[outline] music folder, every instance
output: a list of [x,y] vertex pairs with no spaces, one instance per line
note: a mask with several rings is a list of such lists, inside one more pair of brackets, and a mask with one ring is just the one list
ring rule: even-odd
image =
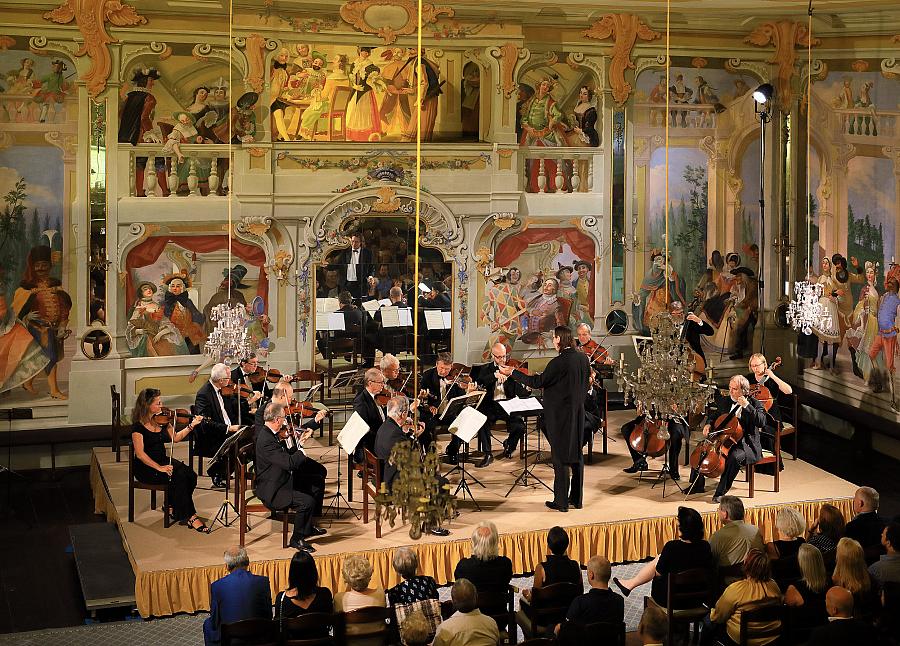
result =
[[241,437],[245,435],[246,431],[252,427],[250,426],[242,426],[239,430],[227,436],[220,447],[210,459],[210,464],[213,464],[224,457],[233,445],[235,445]]
[[438,411],[438,417],[443,422],[455,419],[465,408],[470,407],[477,408],[480,404],[485,394],[485,391],[474,391],[444,401],[441,405]]
[[534,397],[523,398],[518,397],[508,400],[501,400],[497,402],[508,414],[519,413],[531,411],[543,410],[541,403]]
[[465,407],[449,426],[449,431],[457,437],[467,444],[474,438],[487,419],[485,415],[473,407]]
[[348,419],[344,426],[339,433],[337,438],[340,445],[348,454],[352,454],[355,450],[360,440],[369,432],[370,428],[358,413],[354,412]]

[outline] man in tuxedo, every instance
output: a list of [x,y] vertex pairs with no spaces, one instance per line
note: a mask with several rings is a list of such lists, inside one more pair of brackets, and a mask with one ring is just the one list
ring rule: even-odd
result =
[[604,413],[604,408],[602,388],[602,381],[597,377],[596,373],[592,368],[590,376],[589,388],[588,388],[585,399],[585,412],[584,433],[582,441],[582,446],[586,445],[590,439],[592,435],[600,430],[603,421]]
[[[668,469],[670,477],[676,481],[680,480],[679,461],[683,440],[687,436],[689,431],[684,419],[680,416],[675,416],[666,421],[653,419],[661,427],[666,424],[670,437],[668,451]],[[622,426],[622,434],[633,462],[631,466],[622,470],[626,473],[631,474],[646,471],[649,467],[645,454],[640,453],[631,446],[630,439],[632,433],[637,425],[645,420],[646,416],[642,413],[633,420]],[[648,430],[655,436],[658,430]]]
[[[240,427],[237,423],[239,416],[236,396],[223,396],[220,390],[230,382],[230,371],[225,363],[216,363],[211,370],[210,379],[198,391],[195,398],[194,413],[204,417],[197,434],[196,445],[197,454],[204,457],[212,457],[224,441],[228,433],[236,432]],[[224,479],[227,460],[221,460],[209,467],[208,474],[212,479],[213,488],[224,487]]]
[[224,554],[225,566],[229,573],[211,584],[210,599],[210,616],[205,619],[203,626],[204,639],[206,646],[217,646],[220,642],[222,624],[231,623],[251,619],[270,619],[272,612],[272,602],[269,579],[264,576],[254,575],[248,571],[249,557],[244,547],[234,546],[227,549]]
[[[760,434],[766,423],[766,413],[762,403],[749,395],[749,382],[743,375],[734,375],[729,382],[729,396],[725,397],[716,392],[715,405],[702,431],[705,437],[725,426],[730,419],[737,417],[743,431],[743,437],[729,452],[713,498],[714,503],[720,502],[720,498],[728,492],[741,466],[754,464],[760,460],[762,454]],[[705,478],[692,468],[691,475],[691,484],[687,491],[691,493],[702,493],[705,485]],[[723,415],[728,416],[717,427],[713,427],[717,418]]]
[[314,526],[312,520],[314,509],[322,503],[309,494],[295,489],[294,472],[309,459],[303,449],[303,443],[313,432],[307,429],[298,440],[299,448],[291,453],[278,434],[286,419],[284,405],[272,402],[266,406],[264,413],[264,425],[257,429],[255,456],[256,475],[254,493],[270,510],[293,510],[295,514],[294,529],[288,546],[313,553],[316,549],[306,540],[310,537],[327,534],[326,530]]
[[249,376],[256,373],[258,366],[258,358],[252,353],[247,357],[239,361],[239,365],[231,371],[231,383],[237,386],[246,385],[253,391],[253,395],[248,398],[239,397],[240,405],[239,409],[240,415],[238,420],[242,423],[247,424],[255,414],[260,400],[271,396],[271,390],[265,379],[259,384],[252,383]]
[[354,298],[360,298],[364,292],[368,276],[372,274],[373,268],[373,260],[371,250],[362,247],[362,236],[358,233],[352,233],[350,239],[351,247],[340,254],[338,264],[342,277],[341,290],[350,292]]
[[449,377],[453,365],[452,358],[449,352],[438,353],[435,367],[424,372],[419,383],[420,394],[424,394],[420,408],[420,419],[425,422],[425,431],[419,439],[426,448],[435,440],[438,427],[441,423],[437,415],[438,409],[443,402],[464,394],[464,390]]
[[844,646],[848,644],[875,644],[879,642],[876,632],[871,623],[853,617],[854,600],[851,592],[839,586],[834,586],[829,589],[826,595],[826,607],[829,617],[827,623],[813,630],[808,641],[808,646]]
[[695,354],[699,355],[705,366],[706,361],[701,342],[700,336],[710,336],[714,334],[714,330],[710,324],[700,318],[691,311],[685,316],[683,303],[675,300],[670,307],[672,317],[675,322],[684,326],[682,336]]
[[376,433],[385,420],[385,409],[376,402],[375,397],[381,393],[384,387],[385,378],[380,369],[370,367],[364,374],[364,388],[359,391],[353,401],[353,411],[357,412],[370,429],[357,446],[353,458],[358,465],[364,461],[364,448],[374,451]]
[[[505,421],[509,434],[503,445],[502,458],[511,458],[525,431],[524,419],[520,416],[510,416],[497,402],[528,395],[525,388],[500,373],[500,368],[506,365],[507,357],[507,349],[505,345],[498,342],[491,347],[492,362],[474,366],[470,375],[472,379],[469,390],[484,390],[485,394],[478,409],[488,418],[478,433],[478,445],[484,456],[483,460],[475,466],[482,468],[488,466],[493,460],[491,449],[491,428],[498,419]],[[454,437],[447,449],[448,455],[456,455],[461,441]]]

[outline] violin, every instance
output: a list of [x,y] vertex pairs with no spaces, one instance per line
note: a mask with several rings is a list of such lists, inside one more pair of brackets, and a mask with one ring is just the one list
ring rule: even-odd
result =
[[305,418],[314,418],[320,411],[325,410],[327,416],[331,415],[331,411],[314,407],[311,402],[307,401],[301,402],[292,402],[286,409],[286,414],[289,415],[299,416]]
[[471,368],[461,363],[453,363],[451,370],[448,374],[447,378],[452,380],[452,383],[459,386],[465,390],[472,382],[471,373]]
[[[767,387],[761,383],[751,383],[750,388],[750,395],[762,403],[766,411],[769,411],[775,402],[775,398]],[[782,364],[782,359],[779,355],[767,369],[773,370]]]
[[700,442],[692,453],[689,465],[703,476],[715,478],[722,474],[729,451],[743,438],[743,430],[736,414],[726,413],[718,417],[707,437]]
[[[151,417],[152,421],[162,427],[168,426],[170,424],[174,424],[174,428],[176,432],[186,427],[192,420],[195,416],[191,415],[190,411],[186,409],[172,409],[164,407],[160,413],[156,414]],[[204,416],[203,421],[209,421],[209,418]]]
[[630,434],[629,441],[629,445],[637,452],[647,457],[655,458],[661,456],[665,453],[670,435],[667,429],[662,426],[660,422],[652,419],[646,415],[643,420],[637,424]]
[[506,365],[526,375],[530,375],[527,365],[527,361],[520,361],[509,357],[506,361]]
[[578,346],[588,357],[592,364],[605,364],[609,356],[608,351],[600,344],[592,339],[585,343]]
[[249,399],[258,394],[251,387],[243,383],[239,384],[229,384],[221,388],[221,392],[223,396],[234,396],[235,394],[239,394],[240,398]]

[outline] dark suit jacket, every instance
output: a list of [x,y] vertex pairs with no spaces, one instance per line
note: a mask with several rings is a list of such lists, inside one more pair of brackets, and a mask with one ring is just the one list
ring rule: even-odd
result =
[[[196,442],[198,454],[207,457],[212,456],[224,440],[227,432],[227,427],[212,383],[208,381],[198,391],[195,398],[195,413],[210,419],[201,423]],[[232,424],[238,424],[238,412],[235,397],[223,397],[226,410]],[[249,423],[251,419],[247,418],[244,423]]]
[[686,329],[684,332],[684,337],[691,349],[705,359],[705,355],[703,351],[700,336],[710,336],[714,334],[714,330],[710,324],[705,321],[700,325],[693,321],[685,321]]
[[[435,368],[431,368],[424,373],[419,383],[419,388],[427,390],[429,395],[427,404],[431,406],[438,406],[442,403],[440,391],[440,377]],[[448,400],[460,395],[464,394],[465,391],[457,384],[453,384],[448,390],[444,400]]]
[[301,466],[307,459],[302,451],[289,452],[267,426],[256,427],[255,461],[256,475],[254,491],[258,498],[270,509],[283,509],[289,506],[293,497],[293,472]]
[[[737,415],[743,431],[743,437],[739,444],[743,446],[746,452],[747,464],[754,464],[762,458],[762,450],[760,440],[760,430],[765,427],[767,417],[763,405],[752,396],[748,398],[750,404],[748,408],[739,407]],[[711,426],[711,430],[715,428],[716,419],[720,416],[729,412],[735,403],[731,400],[730,396],[723,396],[717,391],[715,399],[715,411],[709,415],[707,421]]]
[[257,618],[268,619],[272,617],[272,601],[269,580],[266,576],[255,575],[243,568],[239,568],[211,584],[210,607],[210,615],[204,622],[203,628],[205,645],[209,646],[220,644],[220,629],[222,624]]
[[858,515],[848,523],[845,528],[845,536],[858,541],[864,549],[881,545],[881,538],[883,530],[885,526],[885,521],[877,515],[877,512],[865,512]]
[[[485,395],[482,400],[479,410],[485,412],[489,405],[494,402],[494,392],[497,380],[495,374],[497,367],[493,362],[488,362],[490,363],[473,366],[470,375],[473,380],[481,389],[485,390]],[[528,397],[528,391],[520,384],[511,379],[507,379],[502,386],[508,400],[518,396]]]
[[373,398],[364,387],[357,394],[353,401],[353,410],[358,413],[369,427],[369,431],[364,439],[368,447],[374,446],[375,436],[378,430],[383,423],[382,415],[378,412],[378,407]]
[[[370,249],[364,247],[359,250],[359,263],[356,269],[357,280],[361,286],[365,286],[367,277],[373,273],[373,262],[372,253]],[[347,267],[350,262],[352,251],[351,249],[345,249],[338,257],[338,268],[342,286],[346,285],[347,281]],[[361,295],[356,293],[352,295],[357,298]]]
[[831,621],[813,630],[806,646],[847,646],[851,644],[878,644],[878,639],[875,629],[871,624],[855,618]]
[[403,433],[398,424],[391,418],[387,418],[385,422],[378,428],[375,440],[375,455],[380,459],[384,461],[384,468],[383,481],[389,490],[392,486],[392,484],[398,473],[397,467],[389,462],[390,455],[393,448],[398,442],[404,441],[408,442],[412,440],[407,435]]

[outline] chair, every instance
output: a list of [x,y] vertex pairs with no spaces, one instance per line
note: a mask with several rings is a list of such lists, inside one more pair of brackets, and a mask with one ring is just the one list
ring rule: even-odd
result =
[[[717,596],[719,596],[730,583],[740,579],[744,578],[743,562],[739,562],[728,566],[719,566],[716,570],[716,580],[715,580]],[[730,578],[731,582],[727,582]]]
[[761,459],[755,464],[748,464],[746,467],[746,478],[748,482],[750,498],[754,497],[754,478],[757,466],[768,464],[772,464],[774,469],[774,492],[779,492],[780,485],[781,441],[780,423],[776,430],[774,441],[774,451],[763,450]]
[[221,625],[221,646],[231,646],[232,642],[243,645],[266,646],[274,646],[279,643],[279,632],[278,623],[270,619],[250,619]]
[[[661,609],[666,612],[668,620],[668,635],[675,635],[675,626],[679,624],[692,624],[696,633],[698,633],[700,624],[709,612],[709,604],[713,598],[713,583],[711,570],[704,568],[696,568],[676,573],[669,573],[668,578],[666,607]],[[650,597],[646,596],[644,600],[645,607],[649,604],[659,605]]]
[[[369,501],[370,497],[374,501],[376,495],[380,492],[383,472],[383,461],[376,457],[367,447],[364,451],[364,458],[362,475],[363,511],[363,524],[369,523]],[[379,510],[379,504],[375,502],[375,514],[376,538],[381,538],[381,520]]]
[[[750,641],[772,637],[779,638],[774,643],[791,643],[788,638],[789,630],[787,624],[787,615],[786,606],[779,602],[763,602],[756,606],[744,609],[741,613],[739,646],[747,646]],[[760,623],[770,623],[776,621],[780,622],[777,627],[765,628],[759,626]],[[751,626],[751,622],[758,625],[755,627]]]
[[799,428],[800,426],[800,409],[799,396],[795,393],[780,397],[778,404],[781,412],[782,422],[779,427],[779,434],[781,437],[793,435],[791,451],[792,460],[798,459]]
[[478,609],[485,615],[489,616],[495,620],[500,630],[500,644],[515,644],[517,637],[516,620],[514,608],[514,591],[511,585],[501,586],[497,585],[490,588],[482,588],[477,591],[477,597]]
[[563,620],[572,601],[583,593],[582,585],[566,582],[561,582],[532,589],[530,602],[520,604],[520,609],[516,616],[516,620],[526,638],[542,634],[552,633],[554,626]]
[[356,325],[349,325],[346,331],[347,336],[335,338],[326,338],[324,345],[324,352],[323,357],[327,362],[328,386],[328,396],[331,397],[331,385],[334,374],[333,367],[333,362],[336,357],[341,357],[347,354],[351,355],[351,364],[354,369],[359,365],[359,356],[361,355],[360,326]]
[[561,628],[558,638],[560,644],[576,646],[583,646],[589,644],[600,644],[612,646],[625,646],[625,632],[626,626],[624,621],[621,622],[595,622],[588,624],[565,623]]
[[783,591],[790,585],[798,581],[803,577],[799,567],[797,556],[790,556],[788,557],[783,557],[771,560],[772,577],[778,584],[780,589]]
[[[238,498],[239,504],[238,510],[239,516],[239,544],[242,548],[245,544],[245,536],[249,528],[248,514],[275,511],[270,509],[255,497],[251,489],[249,497],[247,485],[248,481],[252,481],[252,476],[248,472],[249,457],[254,445],[248,445],[238,450],[237,471],[237,479],[236,486],[241,491]],[[289,510],[277,510],[283,515],[282,524],[283,547],[288,548],[288,534]]]
[[128,523],[134,523],[134,493],[135,489],[150,490],[151,509],[156,509],[156,494],[159,490],[163,492],[163,501],[164,527],[168,528],[171,523],[169,511],[168,494],[168,483],[160,484],[155,484],[143,483],[136,480],[133,473],[133,469],[134,451],[132,450],[128,458],[129,470],[128,474],[129,488]]
[[117,391],[115,385],[110,385],[111,399],[111,432],[112,436],[111,447],[116,455],[116,462],[120,462],[121,458],[121,446],[123,433],[121,419],[121,395]]
[[[315,612],[281,620],[281,646],[342,646],[344,637],[345,627],[343,613],[327,613]],[[322,635],[318,637],[290,638],[294,634],[302,635],[317,634]],[[278,623],[278,610],[276,607],[276,618],[274,623]]]
[[[327,119],[327,141],[334,141],[336,133],[334,127],[335,119],[337,119],[340,127],[337,132],[340,136],[342,140],[346,140],[346,112],[352,93],[350,87],[337,87],[331,99],[331,109],[321,117]],[[313,140],[315,137],[318,121],[313,132]]]
[[[197,445],[198,437],[198,432],[196,431],[189,434],[188,439],[188,464],[193,470],[194,466],[194,458],[197,457],[197,465],[195,470],[198,476],[203,476],[204,457],[198,453]],[[193,417],[197,414],[195,406],[191,405],[189,409],[191,417]]]
[[[393,610],[387,607],[364,607],[349,612],[345,612],[343,618],[346,630],[343,643],[349,646],[363,640],[367,645],[380,638],[385,645],[392,643],[394,631]],[[363,627],[364,624],[375,624],[380,623],[378,628]],[[359,625],[360,629],[357,633],[350,627]]]

